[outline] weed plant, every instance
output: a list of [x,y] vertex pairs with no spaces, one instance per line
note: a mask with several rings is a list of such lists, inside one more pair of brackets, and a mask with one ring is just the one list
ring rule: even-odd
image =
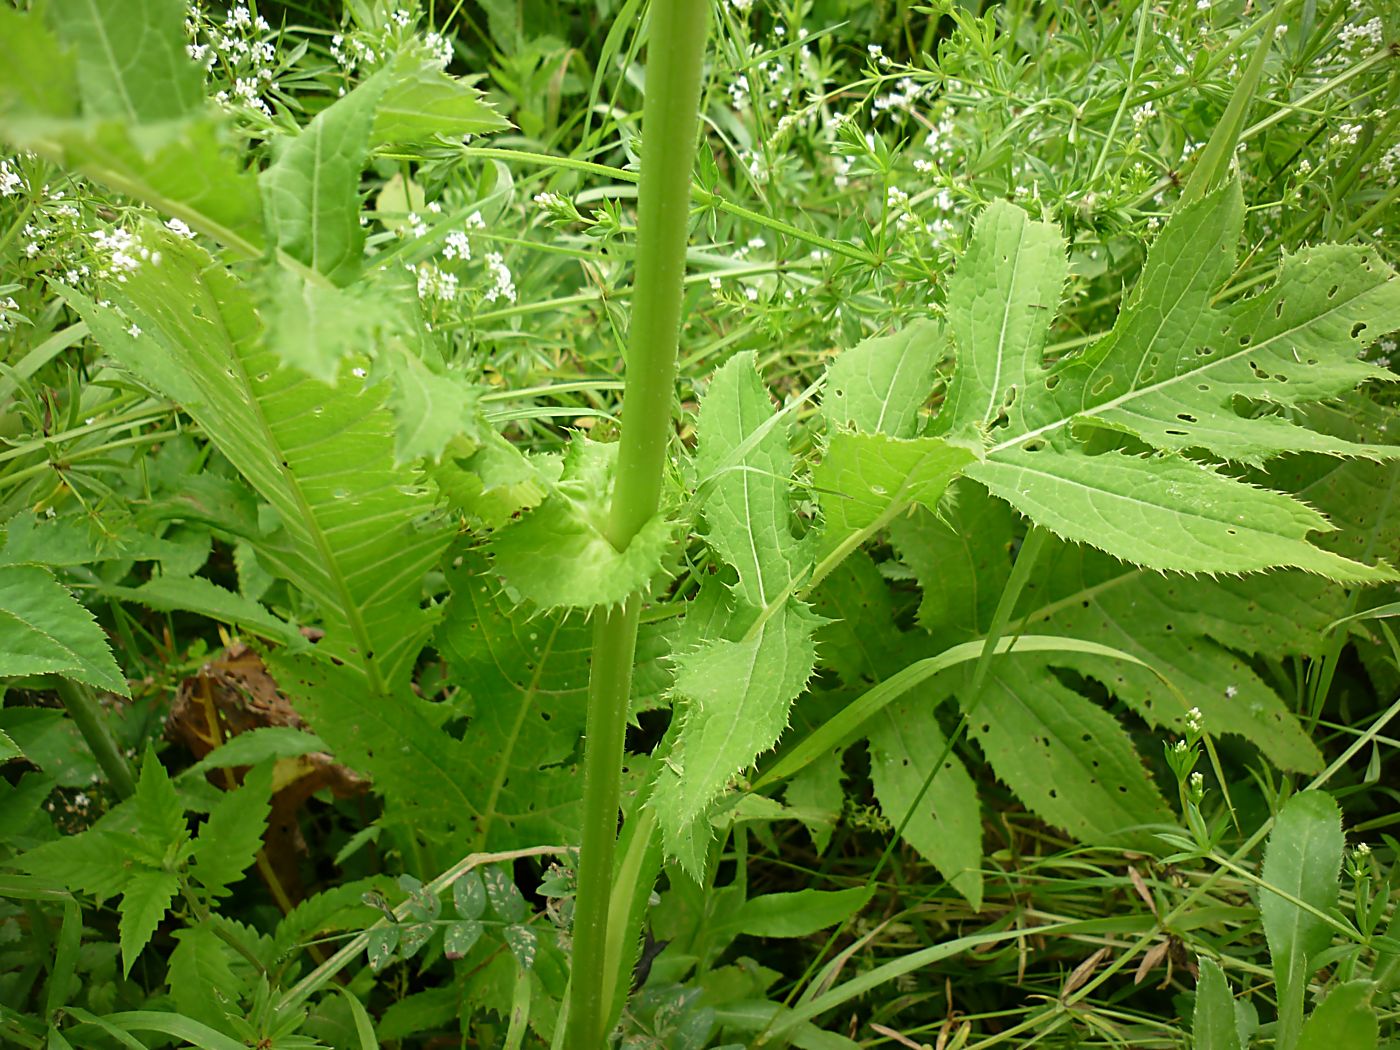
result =
[[1176,2],[1102,5],[598,0],[187,5],[181,0],[48,0],[0,8],[0,790],[0,1042],[21,1047],[987,1047],[1381,1048],[1400,1038],[1400,937],[1395,926],[1398,492],[1393,433],[1400,151],[1396,17],[1386,4]]

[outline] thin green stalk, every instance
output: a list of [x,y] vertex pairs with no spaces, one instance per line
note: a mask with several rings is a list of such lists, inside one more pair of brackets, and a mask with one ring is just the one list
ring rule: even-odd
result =
[[[646,73],[634,293],[622,414],[624,418],[606,536],[622,551],[658,510],[670,437],[693,166],[708,12],[707,0],[655,0],[651,6]],[[641,596],[633,595],[620,610],[600,612],[594,635],[584,759],[584,810],[566,1046],[573,1050],[594,1050],[606,1044],[610,989],[617,978],[605,975],[613,861],[616,844],[623,745]]]
[[129,764],[121,752],[100,709],[96,698],[88,687],[64,678],[59,678],[56,689],[61,700],[115,792],[122,800],[129,797],[135,792],[135,781]]

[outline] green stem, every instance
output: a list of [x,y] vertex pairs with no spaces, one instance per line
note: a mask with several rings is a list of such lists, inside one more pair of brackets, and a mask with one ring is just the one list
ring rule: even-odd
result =
[[[708,14],[708,0],[653,0],[650,12],[638,211],[638,235],[621,436],[607,532],[613,546],[622,551],[658,510],[671,428],[693,165]],[[616,846],[624,736],[641,599],[636,594],[619,610],[598,613],[591,668],[584,764],[584,809],[567,1039],[569,1050],[593,1050],[606,1045],[610,980],[605,974],[613,860]]]
[[130,797],[135,791],[135,781],[130,767],[111,734],[109,726],[93,693],[85,686],[65,678],[59,678],[57,686],[58,695],[115,792],[123,799]]

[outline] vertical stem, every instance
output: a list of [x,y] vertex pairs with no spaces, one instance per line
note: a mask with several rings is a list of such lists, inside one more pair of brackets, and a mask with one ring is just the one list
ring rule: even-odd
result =
[[[639,194],[638,237],[620,442],[607,533],[612,545],[622,551],[658,509],[670,436],[692,175],[709,0],[653,0],[650,9]],[[623,745],[641,598],[635,594],[619,609],[597,612],[591,668],[584,763],[584,809],[567,1041],[570,1050],[595,1050],[606,1045],[609,990],[617,977],[605,975],[612,872],[616,843]]]
[[111,734],[110,728],[92,691],[85,685],[60,677],[55,688],[60,698],[115,792],[122,800],[129,797],[135,792],[135,780],[130,766]]

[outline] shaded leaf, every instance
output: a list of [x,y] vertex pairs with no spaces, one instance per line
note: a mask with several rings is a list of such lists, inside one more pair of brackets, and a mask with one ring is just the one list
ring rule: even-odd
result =
[[47,569],[31,565],[0,565],[0,676],[54,673],[129,697],[128,685],[110,650],[105,634],[89,613]]

